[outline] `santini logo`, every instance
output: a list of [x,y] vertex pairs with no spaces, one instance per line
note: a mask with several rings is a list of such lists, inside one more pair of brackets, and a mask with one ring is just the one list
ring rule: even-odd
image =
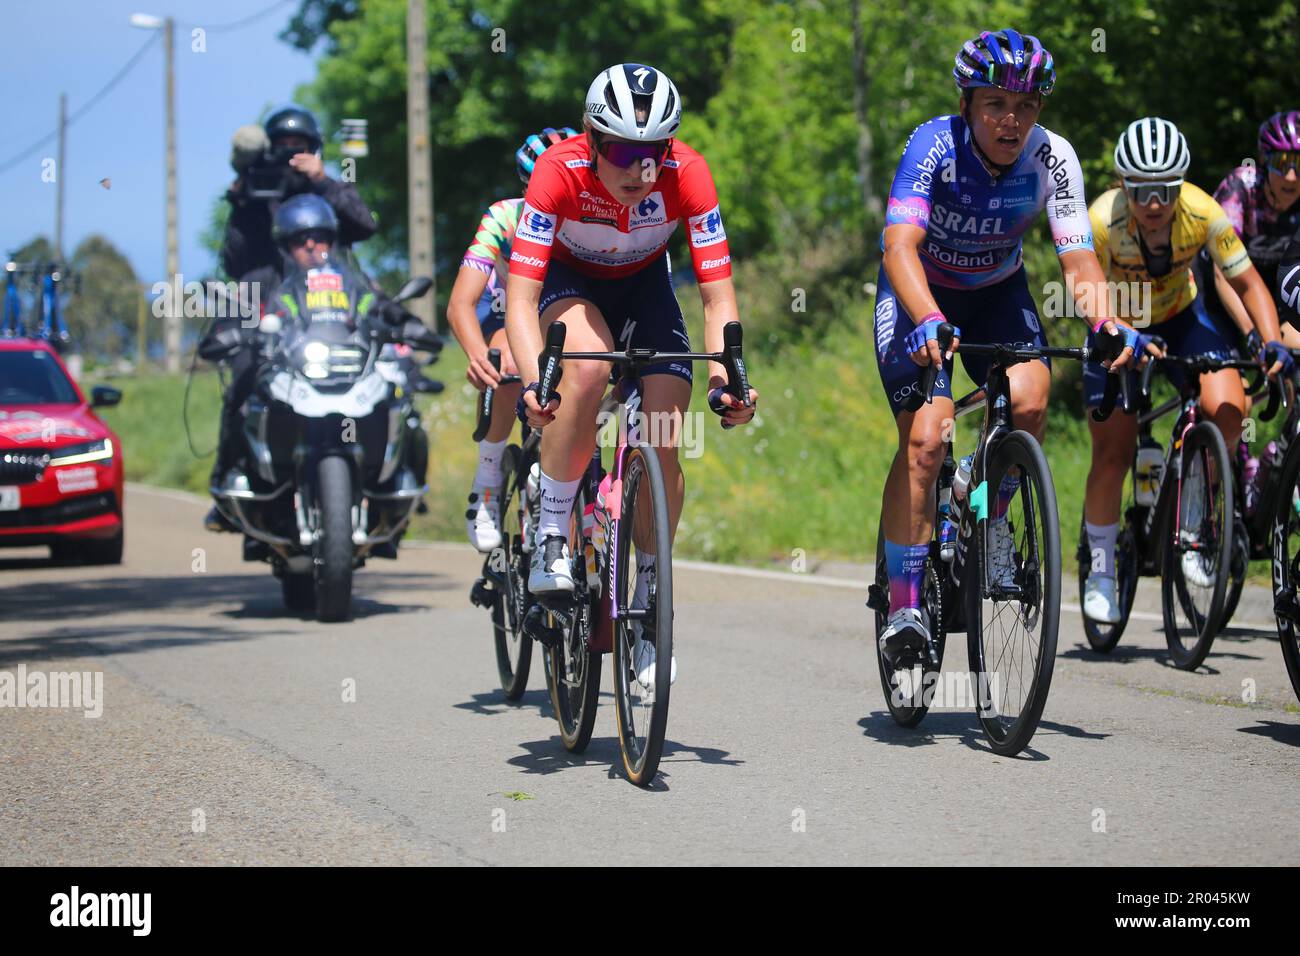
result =
[[58,893],[51,897],[52,910],[49,923],[55,927],[132,927],[134,936],[149,936],[151,929],[151,893],[117,893],[81,894],[78,886],[73,885],[70,894]]

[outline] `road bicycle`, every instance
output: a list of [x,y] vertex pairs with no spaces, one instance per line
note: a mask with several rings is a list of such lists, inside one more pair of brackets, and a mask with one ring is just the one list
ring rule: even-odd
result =
[[[889,617],[889,585],[882,523],[877,542],[876,582],[869,589],[868,605],[875,613],[878,670],[888,709],[897,724],[913,728],[924,718],[943,679],[941,669],[948,634],[965,633],[977,715],[992,750],[1001,755],[1016,755],[1028,746],[1039,724],[1050,688],[1059,628],[1061,555],[1055,487],[1042,447],[1030,433],[1015,429],[1011,416],[1011,386],[1007,368],[1046,357],[1078,360],[1115,358],[1124,346],[1122,336],[1107,336],[1093,349],[1010,344],[959,344],[959,352],[990,358],[986,384],[954,402],[954,420],[984,408],[985,413],[973,455],[969,459],[969,478],[964,497],[952,494],[956,469],[949,437],[937,483],[935,527],[923,579],[922,610],[931,636],[923,651],[905,650],[896,662],[888,659],[878,643]],[[989,528],[993,519],[1006,519],[1013,553],[997,557],[997,567],[990,567]],[[995,515],[1000,487],[1009,475],[1016,487],[1004,515]],[[1097,415],[1108,416],[1118,397],[1118,374],[1108,381],[1106,397]],[[932,366],[922,369],[923,394],[930,403],[939,371]],[[945,322],[936,335],[942,353],[950,347],[955,330]],[[949,511],[951,501],[961,504],[960,511]]]
[[[610,352],[564,352],[565,325],[557,320],[549,328],[540,361],[539,404],[545,408],[559,381],[563,361],[598,360],[615,365],[615,385],[602,408],[601,422],[616,422],[617,440],[609,470],[603,469],[600,442],[580,483],[570,523],[570,552],[573,557],[574,592],[537,598],[527,591],[527,561],[515,559],[521,632],[543,646],[548,686],[563,745],[571,752],[583,752],[590,740],[597,708],[602,656],[611,652],[617,729],[625,776],[636,785],[647,786],[654,780],[663,752],[670,701],[673,630],[672,546],[666,489],[654,441],[641,408],[640,375],[647,366],[658,363],[712,361],[722,364],[728,375],[726,390],[748,407],[750,387],[744,362],[740,323],[728,323],[723,330],[724,346],[720,353],[670,352],[634,348]],[[653,642],[656,660],[653,685],[642,684],[637,675],[636,653],[638,640]],[[655,556],[655,573],[643,598],[636,593],[638,555]],[[521,458],[515,470],[517,484],[523,471]]]
[[[1119,642],[1131,613],[1139,576],[1160,576],[1162,616],[1168,650],[1176,667],[1192,671],[1202,663],[1224,622],[1238,525],[1234,503],[1234,471],[1222,434],[1214,423],[1200,417],[1200,375],[1224,369],[1264,373],[1256,361],[1205,356],[1150,358],[1139,374],[1140,384],[1135,404],[1139,433],[1138,448],[1153,443],[1151,424],[1174,411],[1178,412],[1159,472],[1148,480],[1159,485],[1153,499],[1144,504],[1139,497],[1136,450],[1122,525],[1117,539],[1114,566],[1121,621],[1112,625],[1083,618],[1084,632],[1093,650],[1108,654]],[[1156,368],[1180,368],[1183,373],[1177,395],[1152,409],[1149,385]],[[1094,561],[1081,518],[1078,553],[1080,599]],[[1261,418],[1266,421],[1275,416],[1279,394],[1275,389]],[[1246,391],[1258,393],[1262,383],[1257,378]],[[1237,557],[1238,573],[1244,579],[1245,561]],[[1124,375],[1126,386],[1135,376]]]

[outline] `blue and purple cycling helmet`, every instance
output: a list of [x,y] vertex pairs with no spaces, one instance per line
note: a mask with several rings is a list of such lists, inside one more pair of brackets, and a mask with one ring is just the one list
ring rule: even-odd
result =
[[996,32],[986,31],[964,44],[956,56],[953,74],[959,88],[964,91],[979,87],[996,87],[1013,92],[1050,94],[1055,82],[1053,58],[1036,37],[1007,28]]
[[1259,152],[1263,156],[1276,152],[1300,151],[1300,110],[1276,112],[1259,126],[1258,139]]

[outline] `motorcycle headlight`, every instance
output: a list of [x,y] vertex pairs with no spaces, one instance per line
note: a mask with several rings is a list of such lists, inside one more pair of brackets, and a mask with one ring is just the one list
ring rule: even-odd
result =
[[112,459],[114,451],[111,439],[106,438],[100,440],[73,445],[60,449],[50,458],[48,466],[53,467],[99,461],[106,464]]
[[326,343],[318,341],[312,341],[306,343],[303,348],[303,356],[305,363],[312,364],[322,364],[328,362],[330,355],[330,348]]

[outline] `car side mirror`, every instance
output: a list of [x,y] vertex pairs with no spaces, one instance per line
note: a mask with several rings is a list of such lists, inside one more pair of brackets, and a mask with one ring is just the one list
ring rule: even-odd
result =
[[98,385],[93,387],[91,407],[98,408],[115,406],[120,403],[123,393],[118,389],[110,386]]

